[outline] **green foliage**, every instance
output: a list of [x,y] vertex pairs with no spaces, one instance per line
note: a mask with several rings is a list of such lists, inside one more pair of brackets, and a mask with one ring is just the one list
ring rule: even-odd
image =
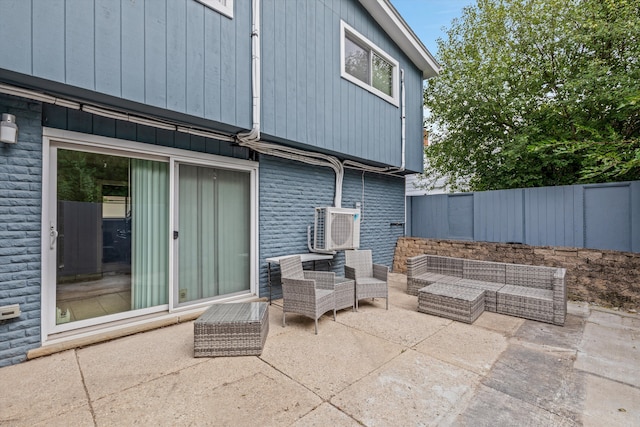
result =
[[476,5],[465,9],[462,18],[453,21],[446,40],[438,40],[438,55],[444,69],[439,76],[428,81],[423,100],[431,113],[427,120],[434,143],[426,151],[429,168],[426,172],[449,177],[450,184],[481,190],[640,179],[640,1],[634,0],[478,0]]
[[57,181],[58,200],[101,203],[105,187],[110,195],[126,196],[129,168],[129,159],[125,157],[120,157],[101,154],[59,149],[58,152]]

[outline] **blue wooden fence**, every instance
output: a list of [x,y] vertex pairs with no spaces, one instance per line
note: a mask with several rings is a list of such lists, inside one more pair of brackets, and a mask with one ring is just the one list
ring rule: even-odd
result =
[[515,242],[538,246],[562,246],[640,252],[640,181],[536,188],[419,196],[409,197],[407,206],[410,213],[410,234],[415,237],[496,242]]

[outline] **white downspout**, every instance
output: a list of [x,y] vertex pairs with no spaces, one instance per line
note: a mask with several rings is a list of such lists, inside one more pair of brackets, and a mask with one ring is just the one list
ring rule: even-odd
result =
[[329,167],[334,170],[336,177],[334,207],[341,207],[342,187],[344,172],[344,165],[335,157],[318,153],[314,153],[269,143],[260,142],[260,133],[261,104],[260,95],[261,91],[260,60],[260,41],[259,37],[260,27],[260,0],[252,0],[252,73],[252,127],[251,131],[237,134],[236,139],[239,144],[261,153],[321,166]]
[[[404,171],[406,162],[405,163],[406,149],[406,111],[405,102],[406,98],[405,93],[405,84],[404,69],[400,69],[401,77],[401,134],[402,156],[401,171]],[[407,228],[407,216],[406,181],[406,176],[405,178],[405,186],[404,209],[404,217],[403,236],[406,236]]]
[[260,24],[260,0],[252,0],[252,33],[251,31],[252,43],[251,51],[252,57],[251,69],[252,105],[252,128],[250,132],[237,134],[237,138],[244,143],[249,144],[260,141],[260,124],[261,110],[260,93],[261,89],[260,84],[261,80],[260,71],[260,42],[259,38]]
[[402,156],[400,171],[404,171],[405,167],[405,161],[406,135],[406,115],[405,98],[406,100],[405,91],[405,84],[404,69],[400,69],[401,81],[401,158]]

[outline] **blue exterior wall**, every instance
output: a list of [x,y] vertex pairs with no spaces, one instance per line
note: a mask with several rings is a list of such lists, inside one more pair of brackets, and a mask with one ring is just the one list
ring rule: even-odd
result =
[[[235,0],[233,20],[225,17],[193,0],[46,0],[39,1],[3,0],[0,16],[0,37],[11,42],[0,45],[0,81],[134,113],[142,113],[229,132],[251,128],[251,21],[250,0]],[[406,74],[407,170],[422,171],[422,76],[356,0],[262,0],[262,122],[265,139],[363,161],[399,167],[401,160],[401,109],[339,77],[340,18],[399,61]],[[19,303],[23,312],[21,318],[0,322],[0,366],[24,361],[27,351],[40,346],[42,153],[42,126],[245,159],[256,155],[245,148],[212,139],[125,122],[0,94],[0,112],[16,114],[21,138],[17,145],[0,144],[0,305]],[[267,287],[265,257],[307,251],[307,226],[313,225],[314,208],[333,205],[335,177],[330,169],[260,155],[260,226],[260,295],[265,296]],[[397,238],[403,235],[404,211],[404,179],[347,169],[343,186],[343,208],[362,203],[361,249],[373,249],[374,262],[391,266]],[[332,267],[337,274],[343,275],[344,254],[338,253]]]
[[405,71],[406,101],[406,168],[411,171],[422,172],[422,133],[423,105],[422,92],[423,84],[421,72],[416,68],[359,3],[353,0],[262,0],[262,45],[262,114],[263,132],[270,138],[278,138],[359,159],[395,166],[401,166],[401,109],[366,90],[340,77],[340,21],[343,20],[398,61]]
[[[260,223],[259,227],[260,243],[260,296],[269,296],[266,258],[283,255],[307,252],[307,225],[313,228],[315,207],[333,206],[335,175],[331,169],[265,156],[260,156]],[[342,207],[353,208],[358,201],[363,205],[362,213],[360,249],[372,249],[374,262],[391,267],[397,239],[404,234],[404,182],[402,178],[370,173],[364,174],[360,171],[347,170],[344,177]],[[332,263],[332,272],[344,276],[344,252],[338,252]],[[274,265],[272,275],[273,294],[276,298],[281,296],[279,269]]]
[[22,313],[19,318],[0,321],[0,367],[20,362],[26,359],[26,352],[30,349],[39,347],[41,339],[40,332],[41,243],[42,153],[41,144],[42,136],[40,104],[7,95],[0,95],[0,112],[14,114],[19,120],[19,138],[17,144],[0,143],[0,305],[19,304]]
[[64,94],[87,97],[86,91],[109,96],[110,102],[125,100],[247,129],[251,127],[251,36],[251,1],[234,1],[234,18],[230,19],[194,0],[51,0],[41,1],[3,0],[0,16],[0,40],[11,41],[0,45],[0,69],[63,84],[56,89]]

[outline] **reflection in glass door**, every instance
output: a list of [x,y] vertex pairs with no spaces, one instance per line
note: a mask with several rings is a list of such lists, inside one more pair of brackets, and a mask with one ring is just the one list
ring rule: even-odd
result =
[[250,173],[183,164],[178,165],[177,217],[177,229],[174,235],[178,242],[177,248],[177,302],[181,304],[250,290]]
[[54,250],[56,286],[56,325],[168,304],[168,181],[168,163],[58,148],[54,148],[56,188],[56,217],[50,224],[51,235],[56,236],[49,249]]

